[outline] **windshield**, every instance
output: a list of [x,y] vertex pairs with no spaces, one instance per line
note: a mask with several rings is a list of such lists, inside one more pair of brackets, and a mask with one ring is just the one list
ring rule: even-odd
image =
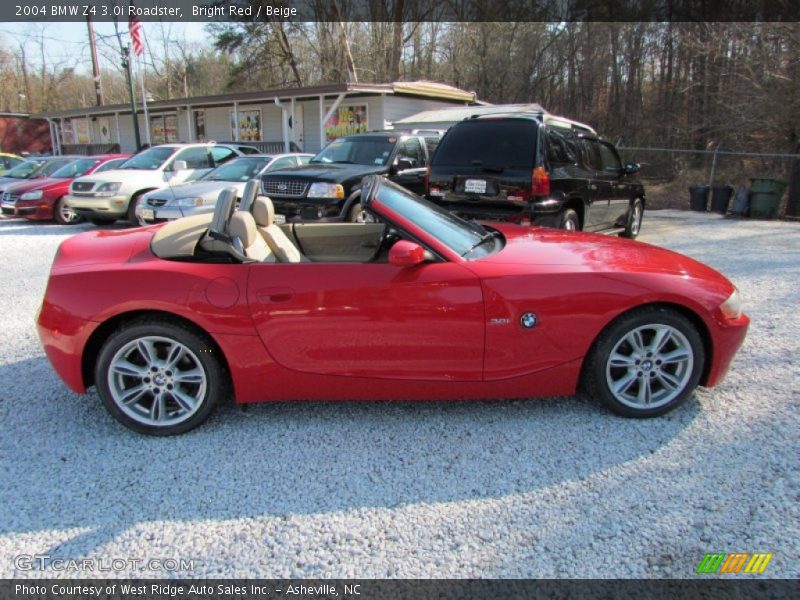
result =
[[537,123],[531,120],[515,119],[500,120],[490,119],[476,119],[453,127],[442,140],[437,149],[434,160],[436,166],[472,166],[476,167],[491,166],[507,168],[532,169],[534,163],[537,131]]
[[130,169],[155,170],[162,166],[179,148],[171,147],[155,147],[147,150],[136,155],[121,165],[118,169]]
[[16,166],[5,173],[3,177],[17,178],[22,179],[27,179],[40,170],[45,161],[37,160],[28,160]]
[[376,199],[383,205],[412,222],[418,227],[450,248],[460,256],[470,259],[479,258],[493,252],[495,245],[491,241],[499,235],[495,230],[489,230],[476,223],[466,221],[455,215],[389,181],[382,181]]
[[83,175],[99,161],[96,159],[81,159],[71,162],[55,171],[51,176],[52,178],[63,179],[75,178]]
[[393,137],[380,137],[362,136],[364,137],[342,138],[333,141],[309,162],[314,163],[331,163],[382,166],[387,164],[397,139]]
[[201,178],[202,180],[219,181],[247,181],[255,177],[271,159],[266,157],[252,158],[237,158],[211,171]]

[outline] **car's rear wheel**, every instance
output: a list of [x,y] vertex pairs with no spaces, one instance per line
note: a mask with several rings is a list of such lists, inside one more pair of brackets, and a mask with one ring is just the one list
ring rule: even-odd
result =
[[63,197],[57,200],[54,205],[53,212],[54,218],[57,223],[63,225],[69,225],[78,223],[84,219],[73,209],[67,205]]
[[633,203],[628,214],[628,217],[624,231],[620,233],[620,236],[632,239],[635,239],[640,233],[644,210],[644,206],[642,201],[640,198],[636,198]]
[[580,220],[576,211],[572,209],[566,209],[561,215],[559,222],[559,228],[571,231],[575,231],[580,230]]
[[141,225],[137,216],[136,215],[136,209],[142,198],[144,194],[140,193],[132,197],[129,203],[127,211],[127,219],[130,224],[134,226],[139,226]]
[[606,328],[596,341],[585,365],[584,382],[588,392],[601,400],[616,413],[628,417],[651,417],[663,414],[677,407],[689,397],[699,382],[705,361],[703,342],[694,324],[679,312],[665,307],[648,307],[625,314]]
[[219,360],[215,357],[216,349],[210,340],[183,325],[160,320],[144,319],[118,330],[110,336],[100,351],[96,364],[95,383],[104,406],[118,421],[137,432],[153,435],[175,435],[191,430],[205,420],[227,388],[225,375]]

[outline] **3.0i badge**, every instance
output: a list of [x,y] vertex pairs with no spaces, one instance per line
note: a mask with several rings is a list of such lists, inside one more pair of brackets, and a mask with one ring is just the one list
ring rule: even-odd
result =
[[520,324],[523,328],[530,329],[536,325],[538,320],[536,314],[531,312],[523,314],[520,319]]

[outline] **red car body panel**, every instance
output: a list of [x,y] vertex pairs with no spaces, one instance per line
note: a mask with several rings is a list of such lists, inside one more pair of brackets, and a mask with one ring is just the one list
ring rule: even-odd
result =
[[[506,237],[503,250],[475,262],[464,260],[383,206],[381,212],[447,260],[407,268],[381,263],[213,264],[158,259],[148,246],[159,225],[126,231],[90,231],[64,241],[55,260],[38,323],[40,337],[53,367],[72,390],[83,393],[92,378],[83,361],[92,335],[106,321],[131,312],[159,311],[186,319],[206,331],[218,345],[230,371],[237,403],[295,399],[415,399],[500,398],[567,395],[575,392],[585,356],[602,329],[621,313],[649,303],[668,303],[683,309],[705,329],[708,362],[704,384],[711,387],[720,381],[746,334],[749,318],[726,319],[719,308],[735,288],[718,272],[682,255],[637,242],[598,235],[494,224]],[[525,330],[517,324],[525,311],[538,316],[538,326]]]
[[[35,179],[14,185],[8,191],[21,195],[28,192],[42,190],[43,194],[41,198],[36,200],[17,200],[16,207],[22,216],[29,220],[52,220],[54,216],[54,208],[57,201],[68,193],[70,185],[75,178],[49,178]],[[80,176],[90,175],[109,161],[124,158],[129,158],[131,154],[108,154],[88,157],[100,161]],[[27,212],[33,208],[36,212]]]

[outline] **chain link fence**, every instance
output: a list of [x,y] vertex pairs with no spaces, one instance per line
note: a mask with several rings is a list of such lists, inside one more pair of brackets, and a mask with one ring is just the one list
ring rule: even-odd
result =
[[[689,186],[706,185],[710,186],[729,185],[735,189],[742,185],[749,185],[751,179],[775,179],[785,182],[789,181],[793,165],[800,159],[800,154],[743,152],[727,151],[723,148],[701,151],[689,149],[646,147],[618,147],[623,163],[633,162],[641,164],[640,177],[646,186],[650,208],[689,208]],[[779,212],[784,214],[787,201],[788,190],[782,199]]]

